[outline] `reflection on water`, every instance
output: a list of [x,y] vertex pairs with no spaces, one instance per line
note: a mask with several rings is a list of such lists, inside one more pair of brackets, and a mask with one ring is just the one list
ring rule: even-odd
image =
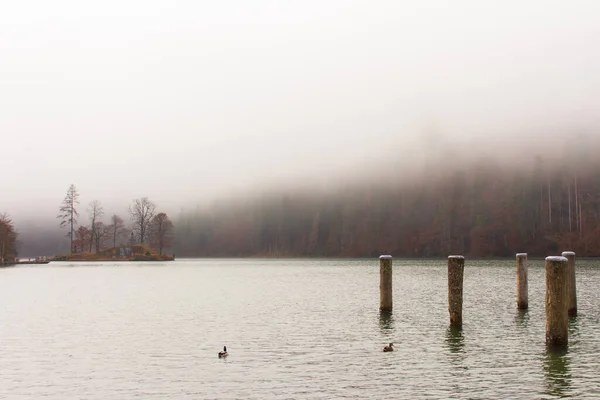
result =
[[386,335],[390,335],[393,333],[394,329],[394,321],[393,314],[390,312],[380,311],[379,316],[379,326],[382,333]]
[[446,335],[445,342],[449,349],[451,353],[464,353],[464,338],[462,329],[459,327],[449,326],[446,331]]
[[547,394],[561,397],[567,395],[571,386],[571,377],[568,353],[568,348],[559,348],[547,347],[543,364],[543,369],[547,387]]
[[515,318],[515,322],[517,327],[522,328],[527,328],[529,321],[530,318],[528,310],[524,310],[518,309],[516,311]]
[[[462,329],[459,327],[449,326],[446,331],[445,340],[445,344],[449,349],[448,357],[450,364],[454,366],[450,373],[454,378],[461,379],[460,378],[467,368],[465,365],[464,361],[466,357],[466,353],[464,347],[464,337]],[[457,394],[460,392],[458,388],[455,388]]]
[[579,327],[578,318],[575,316],[569,318],[569,343],[573,343],[577,341],[579,337]]

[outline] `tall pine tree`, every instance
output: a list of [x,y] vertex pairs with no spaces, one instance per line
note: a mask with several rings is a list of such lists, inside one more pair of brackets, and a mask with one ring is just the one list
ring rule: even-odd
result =
[[59,209],[59,215],[56,217],[61,220],[60,225],[62,227],[68,226],[69,230],[66,236],[70,238],[70,251],[73,253],[74,228],[77,223],[78,214],[77,209],[79,194],[74,184],[71,184],[63,201]]

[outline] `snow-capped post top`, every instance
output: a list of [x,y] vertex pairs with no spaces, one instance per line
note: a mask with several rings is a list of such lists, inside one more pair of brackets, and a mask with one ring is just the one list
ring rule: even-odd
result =
[[550,256],[545,258],[546,261],[555,262],[566,262],[568,261],[567,258],[566,258],[562,256]]
[[451,255],[447,257],[450,259],[464,259],[464,256],[460,255]]
[[516,257],[527,257],[527,253],[518,253],[517,252]]
[[390,255],[382,255],[378,258],[383,259],[392,259],[392,256]]
[[563,253],[562,251],[562,256],[566,257],[567,256],[575,256],[575,252],[571,251],[564,251]]

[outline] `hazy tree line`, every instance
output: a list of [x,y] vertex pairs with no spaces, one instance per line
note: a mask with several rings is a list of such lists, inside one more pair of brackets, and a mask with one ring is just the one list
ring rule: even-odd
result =
[[18,255],[18,233],[10,216],[6,213],[0,213],[0,262],[4,262],[13,261]]
[[[474,257],[487,256],[513,256],[517,251],[542,256],[569,249],[586,256],[600,256],[600,162],[593,152],[594,145],[581,145],[578,149],[568,146],[552,154],[527,155],[518,163],[501,161],[499,157],[481,159],[463,166],[451,158],[437,160],[426,166],[421,176],[401,183],[372,181],[327,191],[289,191],[225,202],[217,202],[210,208],[182,212],[178,218],[177,253],[182,256],[316,256],[371,257],[385,253],[408,257],[434,257],[458,253]],[[398,171],[399,182],[403,171]]]
[[79,200],[79,194],[75,185],[71,185],[68,190],[59,208],[58,218],[61,226],[67,229],[66,235],[69,239],[71,252],[99,252],[106,248],[127,244],[146,244],[155,249],[162,255],[163,250],[172,247],[173,231],[173,224],[165,212],[156,213],[156,204],[146,197],[135,199],[129,207],[130,225],[126,224],[125,220],[122,216],[115,214],[110,214],[106,223],[104,208],[99,200],[94,200],[89,203],[86,210],[88,224],[80,223]]

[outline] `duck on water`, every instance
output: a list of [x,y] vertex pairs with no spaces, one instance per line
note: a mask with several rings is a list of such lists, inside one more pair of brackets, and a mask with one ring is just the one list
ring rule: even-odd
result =
[[[224,358],[228,356],[227,348],[225,345],[222,352],[221,350],[218,354],[219,359],[220,358]],[[383,352],[390,352],[394,351],[393,347],[393,343],[389,343],[389,345],[384,347],[383,350]]]

